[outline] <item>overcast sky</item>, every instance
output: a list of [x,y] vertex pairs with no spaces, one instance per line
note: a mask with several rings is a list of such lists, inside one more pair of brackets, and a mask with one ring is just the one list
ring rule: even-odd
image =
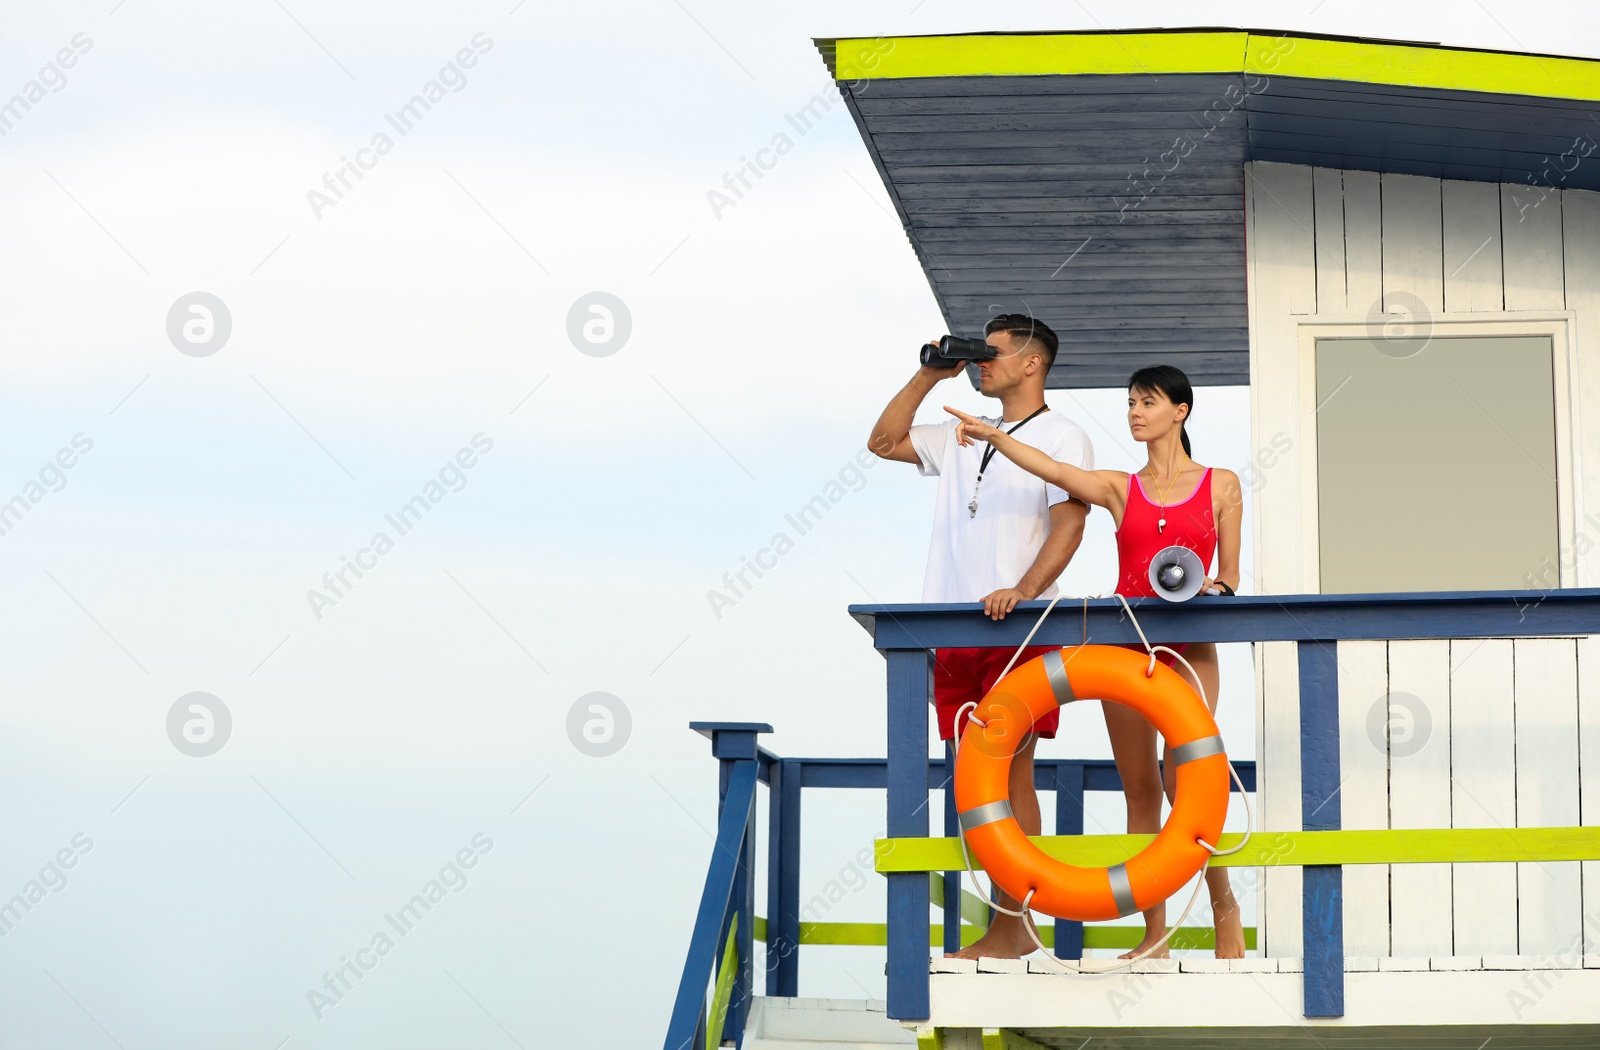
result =
[[[41,83],[0,140],[5,382],[0,387],[0,502],[22,497],[0,540],[3,617],[0,898],[37,897],[0,940],[0,1047],[230,1047],[649,1046],[661,1039],[709,853],[717,769],[690,719],[768,720],[779,754],[883,754],[883,665],[844,607],[919,596],[935,484],[902,464],[848,472],[872,421],[942,322],[852,122],[839,104],[802,136],[784,119],[818,95],[836,100],[811,36],[1207,24],[1300,29],[1573,54],[1600,54],[1600,33],[1587,5],[1317,3],[965,6],[941,1],[770,6],[667,0],[602,5],[253,3],[8,3],[0,51],[0,98]],[[808,797],[804,894],[819,892],[883,826],[882,796]],[[750,591],[715,616],[706,595],[836,478],[846,494]],[[1201,389],[1191,429],[1200,460],[1240,470],[1251,454],[1245,391]],[[1102,466],[1139,466],[1116,390],[1052,394],[1051,405],[1085,424]],[[881,950],[804,949],[804,994],[881,996]],[[1062,585],[1072,595],[1107,592],[1115,581],[1109,517],[1099,511]],[[1222,720],[1234,755],[1253,753],[1252,685],[1246,652],[1228,654]],[[707,195],[782,131],[794,145],[732,206]],[[1105,755],[1098,714],[1085,712],[1045,754]],[[882,884],[872,876],[828,918],[881,922]],[[582,735],[590,703],[613,705],[613,754]],[[336,999],[323,977],[359,955],[374,965]],[[433,879],[446,888],[430,912],[389,920]],[[951,382],[936,398],[982,408],[973,391]],[[432,109],[402,110],[433,79],[441,84]],[[1119,806],[1101,799],[1094,819],[1117,825]]]

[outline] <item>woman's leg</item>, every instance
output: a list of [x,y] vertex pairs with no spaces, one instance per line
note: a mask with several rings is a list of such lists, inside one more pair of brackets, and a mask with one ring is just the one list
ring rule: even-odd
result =
[[[1216,958],[1243,958],[1245,949],[1240,909],[1234,897],[1226,868],[1209,868],[1205,874],[1211,901],[1216,939]],[[1204,695],[1212,714],[1216,712],[1220,682],[1220,676],[1215,643],[1191,643],[1181,653],[1192,666],[1204,688]],[[1166,795],[1170,800],[1175,794],[1175,769],[1168,754],[1164,753],[1163,762]],[[1180,663],[1173,667],[1193,689],[1196,681]]]
[[[1154,727],[1137,711],[1117,703],[1103,702],[1102,707],[1118,771],[1122,781],[1127,811],[1127,833],[1155,833],[1161,829],[1162,784],[1156,761],[1156,733]],[[1165,934],[1165,903],[1159,903],[1144,912],[1146,931],[1140,944],[1122,957],[1126,958],[1147,949]],[[1167,953],[1164,947],[1154,957],[1165,957]]]

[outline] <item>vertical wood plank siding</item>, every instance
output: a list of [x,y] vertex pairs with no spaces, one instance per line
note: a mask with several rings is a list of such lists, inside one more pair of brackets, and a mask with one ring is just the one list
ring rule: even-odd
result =
[[[1373,317],[1403,300],[1405,311],[1505,319],[1520,311],[1572,311],[1575,334],[1573,433],[1580,471],[1573,481],[1577,542],[1563,552],[1566,583],[1600,585],[1600,192],[1464,182],[1253,161],[1247,165],[1246,216],[1254,443],[1264,449],[1274,435],[1288,435],[1291,446],[1255,489],[1256,594],[1315,591],[1303,539],[1316,502],[1301,490],[1308,435],[1301,432],[1302,383],[1298,325]],[[1600,823],[1600,638],[1462,641],[1346,642],[1338,646],[1343,821],[1346,828],[1497,827]],[[1574,948],[1600,953],[1600,863],[1364,866],[1344,872],[1345,948],[1349,956],[1554,954]],[[1292,646],[1267,644],[1258,648],[1258,756],[1264,824],[1294,827],[1289,808],[1299,793],[1298,685]],[[1265,872],[1260,937],[1266,955],[1291,956],[1300,953],[1300,877],[1297,869]]]

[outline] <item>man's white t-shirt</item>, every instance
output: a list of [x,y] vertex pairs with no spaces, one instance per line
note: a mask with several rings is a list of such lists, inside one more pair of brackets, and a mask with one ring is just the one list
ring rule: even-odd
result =
[[[991,458],[980,487],[976,516],[968,512],[983,455],[991,447],[982,441],[963,448],[955,439],[956,419],[944,423],[913,426],[909,433],[922,475],[937,475],[940,479],[922,601],[927,602],[978,602],[995,590],[1014,587],[1033,564],[1049,531],[1049,507],[1069,499],[1069,493],[1028,473],[997,452]],[[1089,470],[1094,469],[1093,447],[1085,430],[1056,411],[1045,411],[1017,430],[1014,437],[1056,459]],[[994,417],[980,417],[987,423],[1008,431],[1017,421],[1004,422]],[[1053,598],[1057,592],[1053,581],[1039,596]]]

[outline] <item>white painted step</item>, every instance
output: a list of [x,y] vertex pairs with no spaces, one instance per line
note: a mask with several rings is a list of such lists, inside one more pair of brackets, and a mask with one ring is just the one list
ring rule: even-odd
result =
[[916,1045],[915,1034],[886,1017],[886,1006],[882,1001],[858,1000],[757,997],[751,1002],[743,1050],[890,1050]]

